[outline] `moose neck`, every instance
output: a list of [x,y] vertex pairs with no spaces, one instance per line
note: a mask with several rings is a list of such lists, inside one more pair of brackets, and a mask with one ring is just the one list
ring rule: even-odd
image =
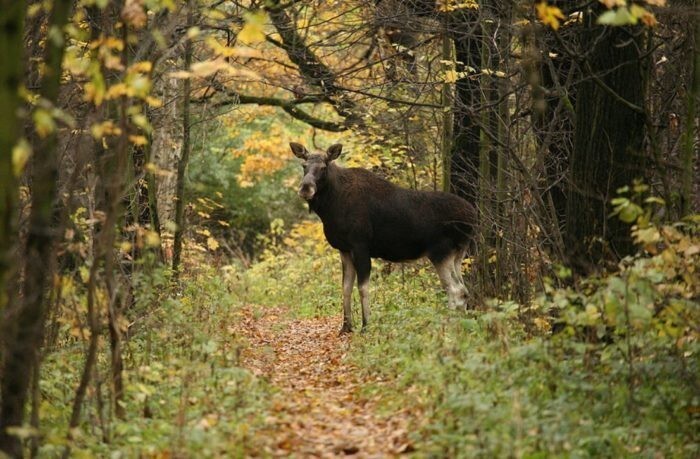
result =
[[331,162],[327,167],[327,173],[325,186],[321,189],[319,189],[313,198],[308,202],[310,210],[316,213],[322,220],[329,215],[333,207],[334,197],[338,192],[338,185],[339,183],[338,176],[343,169]]

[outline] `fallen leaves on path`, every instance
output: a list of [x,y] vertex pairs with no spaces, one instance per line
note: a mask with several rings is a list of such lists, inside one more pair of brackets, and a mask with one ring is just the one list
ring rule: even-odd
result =
[[383,457],[395,457],[414,450],[407,436],[411,421],[408,410],[386,416],[377,414],[377,402],[363,397],[360,392],[363,384],[361,373],[346,360],[352,337],[338,335],[339,317],[291,319],[289,311],[281,308],[261,308],[257,316],[251,308],[245,308],[236,330],[249,341],[241,356],[243,365],[258,376],[265,378],[279,390],[271,403],[271,413],[262,432],[258,433],[255,443],[263,445],[257,454],[261,456],[332,457],[347,456],[368,458]]

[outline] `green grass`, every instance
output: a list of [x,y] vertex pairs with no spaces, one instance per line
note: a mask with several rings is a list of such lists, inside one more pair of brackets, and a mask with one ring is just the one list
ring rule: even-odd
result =
[[421,456],[440,457],[695,457],[699,450],[697,435],[698,420],[690,417],[686,410],[692,394],[680,381],[678,364],[670,357],[654,363],[656,374],[646,373],[644,381],[636,381],[631,392],[627,373],[616,365],[587,362],[586,348],[556,338],[527,336],[511,312],[500,310],[488,313],[461,314],[451,313],[432,304],[415,303],[401,307],[389,303],[376,305],[376,320],[369,333],[355,337],[352,359],[367,372],[393,382],[382,395],[389,405],[419,407],[423,414],[422,427],[414,436]]
[[[206,270],[184,279],[185,289],[179,294],[166,295],[157,305],[137,305],[132,315],[135,324],[125,350],[126,420],[100,421],[99,398],[107,406],[108,343],[102,343],[97,372],[102,383],[101,395],[91,386],[83,409],[84,421],[74,435],[71,457],[166,457],[175,453],[179,457],[243,457],[252,447],[251,440],[262,421],[272,388],[238,364],[240,352],[245,343],[232,331],[231,325],[236,323],[239,304],[229,293],[227,283],[212,270]],[[71,403],[84,358],[82,344],[66,340],[47,356],[42,369],[41,392],[42,396],[41,427],[44,438],[40,453],[41,457],[58,457],[67,443],[66,429]],[[110,420],[109,413],[103,410],[102,419]]]
[[[696,303],[692,303],[694,258],[683,258],[679,248],[675,258],[668,255],[629,261],[627,271],[578,284],[578,289],[551,288],[529,306],[493,300],[475,312],[450,311],[433,270],[425,263],[398,266],[375,262],[372,277],[372,318],[368,332],[353,335],[348,357],[370,382],[363,389],[368,397],[381,399],[381,410],[388,415],[407,408],[416,418],[411,435],[416,457],[490,458],[495,457],[542,458],[610,457],[689,458],[700,457],[699,374]],[[255,436],[264,421],[273,388],[240,366],[239,355],[246,343],[234,331],[240,305],[286,306],[293,317],[341,315],[340,263],[336,254],[322,244],[293,242],[272,247],[263,260],[246,270],[232,266],[218,272],[208,269],[186,277],[183,292],[168,294],[167,278],[151,272],[137,287],[143,301],[129,314],[133,324],[126,350],[126,421],[100,422],[98,390],[92,386],[85,403],[84,421],[71,444],[75,457],[109,456],[114,457],[158,456],[171,453],[189,457],[242,457],[255,450]],[[83,341],[70,335],[71,320],[60,323],[59,340],[44,362],[41,383],[42,457],[57,457],[65,446],[68,412],[84,357]],[[102,342],[98,372],[104,398],[108,364],[108,344]],[[71,307],[84,314],[84,303],[76,292],[60,315],[69,319]],[[356,323],[359,308],[355,298]]]
[[[570,324],[554,335],[547,329],[553,320],[548,312],[553,308],[574,317],[583,316],[578,301],[602,301],[620,281],[614,277],[591,281],[602,293],[584,297],[566,290],[556,290],[537,300],[528,311],[511,302],[492,301],[481,311],[465,313],[449,311],[432,268],[420,263],[399,268],[375,262],[372,278],[372,323],[367,333],[354,335],[350,359],[372,380],[378,378],[389,383],[367,386],[367,396],[379,396],[387,413],[410,406],[419,416],[413,436],[417,457],[523,457],[527,458],[568,457],[698,457],[700,451],[697,380],[698,359],[676,356],[667,341],[655,342],[654,334],[631,329],[635,356],[631,366],[624,353],[625,339],[613,336],[611,342],[582,339],[581,327]],[[309,255],[297,250],[293,255],[281,252],[244,274],[249,300],[266,304],[286,304],[297,314],[339,314],[341,309],[340,266],[333,252]],[[533,317],[540,317],[547,326],[540,329],[533,325]],[[354,307],[357,316],[358,302],[355,298]],[[649,289],[640,284],[639,290]]]

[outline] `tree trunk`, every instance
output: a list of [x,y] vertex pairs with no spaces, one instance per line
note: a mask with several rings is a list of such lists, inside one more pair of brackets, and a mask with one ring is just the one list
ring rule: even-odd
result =
[[[697,138],[696,123],[696,113],[697,101],[700,96],[700,20],[696,20],[694,27],[694,35],[692,59],[692,80],[688,91],[687,110],[681,155],[682,178],[681,193],[681,212],[683,216],[690,215],[693,211],[693,199],[694,193],[693,186],[694,164],[694,158],[697,154],[696,145]],[[694,0],[696,12],[700,9],[700,0]]]
[[[480,89],[479,80],[465,76],[458,79],[455,86],[454,129],[454,139],[451,157],[450,178],[452,192],[472,202],[476,202],[478,195],[477,185],[478,181],[480,142],[480,127],[473,109],[480,103]],[[452,19],[450,29],[454,32],[455,56],[456,60],[464,65],[457,71],[479,71],[481,67],[481,37],[474,35],[481,30],[476,24],[476,15],[470,12],[462,12]]]
[[[181,155],[178,165],[177,174],[176,197],[175,224],[176,226],[174,238],[172,268],[176,276],[180,268],[180,262],[182,247],[182,241],[184,230],[184,208],[185,204],[184,199],[185,177],[190,151],[190,130],[191,126],[190,119],[190,98],[191,84],[190,79],[185,79],[183,87],[183,118],[182,116],[183,137]],[[192,59],[192,41],[188,39],[185,45],[184,62],[184,69],[189,70]],[[190,3],[188,10],[188,27],[193,24],[193,17],[192,4]]]
[[[158,235],[159,245],[155,248],[158,261],[161,263],[165,262],[162,242],[161,225],[158,211],[156,187],[156,177],[154,172],[142,166],[143,174],[143,178],[139,181],[143,183],[138,186],[139,205],[141,209],[139,213],[140,221],[141,225],[150,225],[152,231],[155,231]],[[143,160],[144,164],[151,164],[152,152],[152,136],[150,136],[148,145],[145,148],[145,154]]]
[[180,80],[164,76],[155,82],[156,93],[160,95],[164,102],[163,107],[153,111],[152,149],[151,150],[152,160],[158,170],[165,170],[171,173],[161,175],[149,174],[149,188],[153,182],[153,190],[149,189],[149,193],[155,192],[155,197],[152,201],[158,206],[156,214],[162,224],[161,228],[164,244],[164,259],[171,261],[172,257],[173,230],[177,181],[176,168],[182,148],[182,139],[181,116],[181,104],[170,102],[178,97],[182,87]]
[[[0,412],[0,447],[11,456],[21,456],[21,446],[18,439],[7,435],[6,428],[13,426],[21,426],[24,420],[24,408],[34,364],[38,361],[37,354],[42,343],[45,313],[45,291],[51,276],[50,270],[53,245],[59,230],[54,223],[54,212],[57,190],[57,163],[56,152],[57,136],[55,130],[40,139],[34,150],[31,198],[32,204],[24,257],[27,265],[23,289],[23,302],[14,325],[8,334],[2,385],[2,408]],[[44,75],[39,93],[42,98],[53,105],[58,99],[65,40],[46,40]],[[72,0],[55,0],[47,29],[62,29],[67,21],[72,5]]]
[[[454,93],[453,84],[446,80],[442,85],[441,98],[441,103],[443,107],[442,122],[442,169],[443,173],[442,182],[442,190],[448,193],[451,189],[451,167],[454,131]],[[455,71],[454,42],[445,30],[442,39],[442,58],[444,62],[449,62],[452,64],[445,67],[447,71]]]
[[[26,1],[0,0],[0,54],[3,58],[3,65],[0,65],[0,326],[1,328],[8,312],[10,283],[12,266],[11,253],[15,239],[15,217],[17,194],[17,182],[13,167],[13,149],[17,143],[20,124],[17,118],[17,110],[20,105],[18,89],[24,73],[23,65],[25,61],[23,57],[24,42],[23,31],[26,6]],[[4,341],[0,338],[0,381],[3,375],[2,367],[4,351]],[[0,450],[5,450],[3,433],[0,429]],[[6,335],[5,331],[0,328],[2,335]]]
[[595,24],[596,15],[587,14],[582,33],[582,49],[590,49],[590,55],[583,68],[583,82],[577,87],[576,128],[573,151],[570,160],[570,185],[567,197],[566,240],[569,262],[580,272],[586,272],[606,258],[618,258],[633,252],[629,226],[616,217],[608,218],[611,211],[610,200],[616,196],[618,188],[631,184],[634,178],[643,176],[645,162],[642,150],[645,132],[645,114],[642,109],[645,99],[645,67],[639,55],[642,40],[639,28],[621,27],[603,27]]

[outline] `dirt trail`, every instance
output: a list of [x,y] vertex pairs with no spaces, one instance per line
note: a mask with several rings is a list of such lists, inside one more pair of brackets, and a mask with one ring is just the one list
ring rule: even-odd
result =
[[259,376],[265,377],[279,390],[272,402],[272,415],[266,419],[266,428],[256,436],[264,445],[260,456],[290,457],[395,457],[413,450],[407,437],[410,420],[407,410],[387,416],[377,415],[377,400],[368,400],[360,395],[362,384],[360,373],[347,362],[345,356],[351,341],[349,336],[338,336],[339,318],[289,319],[290,312],[281,308],[261,308],[256,315],[252,309],[244,309],[239,331],[250,343],[242,354],[242,364]]

